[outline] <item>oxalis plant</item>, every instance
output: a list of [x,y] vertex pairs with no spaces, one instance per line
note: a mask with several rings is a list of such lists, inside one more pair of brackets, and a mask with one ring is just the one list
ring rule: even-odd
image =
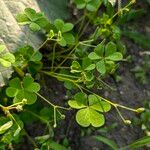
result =
[[[16,50],[13,54],[5,51],[6,47],[3,43],[0,46],[0,65],[6,68],[9,67],[13,68],[14,72],[7,85],[1,88],[1,95],[0,106],[1,110],[0,121],[0,145],[4,150],[6,145],[13,146],[9,143],[18,143],[22,136],[26,135],[34,146],[35,148],[46,149],[50,148],[51,142],[49,139],[52,137],[51,133],[52,126],[56,129],[59,119],[65,119],[65,114],[69,113],[73,109],[77,110],[75,117],[78,124],[83,127],[87,127],[91,126],[96,127],[101,127],[105,122],[105,113],[109,111],[113,107],[115,108],[123,122],[126,124],[131,124],[131,121],[123,117],[123,116],[119,109],[124,109],[138,113],[144,112],[144,108],[132,108],[115,103],[94,92],[94,88],[99,88],[100,83],[105,84],[104,79],[111,76],[119,66],[119,61],[124,61],[125,47],[121,41],[121,32],[119,24],[119,20],[130,11],[131,7],[135,2],[135,0],[130,0],[125,6],[121,6],[120,0],[118,9],[115,8],[116,0],[74,0],[73,3],[82,14],[74,24],[63,21],[65,20],[57,19],[53,21],[48,20],[44,14],[40,12],[37,12],[31,8],[27,8],[22,12],[16,16],[18,23],[29,27],[32,32],[39,32],[45,36],[45,40],[38,50],[29,45],[24,45]],[[68,101],[62,106],[55,104],[51,100],[40,94],[43,79],[45,75],[58,80],[64,83],[64,86],[68,92]],[[24,124],[28,123],[29,120],[34,121],[31,116],[33,116],[45,124],[46,124],[45,135],[35,139],[39,145],[39,147],[28,134],[24,127]],[[45,45],[49,45],[50,48],[45,52],[43,48],[47,49]],[[43,100],[42,105],[40,100]]]

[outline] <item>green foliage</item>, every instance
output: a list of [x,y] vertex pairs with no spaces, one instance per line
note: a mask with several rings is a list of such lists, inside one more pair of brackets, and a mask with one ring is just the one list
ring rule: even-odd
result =
[[118,145],[113,141],[105,137],[101,136],[97,135],[99,136],[94,136],[95,139],[107,145],[113,150],[118,150]]
[[13,63],[15,62],[15,58],[14,55],[9,52],[4,51],[6,50],[6,46],[4,45],[0,45],[0,64],[5,67],[10,67],[12,64]]
[[[13,116],[11,117],[13,118],[9,117],[13,120],[9,120],[11,119],[4,117],[0,117],[0,126],[1,130],[3,127],[3,134],[2,132],[0,133],[4,135],[1,137],[0,138],[1,144],[3,143],[8,144],[13,141],[17,141],[19,137],[19,134],[21,130],[23,127],[23,122],[18,118],[19,117],[15,115]],[[16,122],[14,122],[17,121],[17,125]],[[15,121],[14,120],[12,119],[15,119]]]
[[13,79],[9,82],[9,86],[6,90],[7,97],[8,96],[14,98],[13,101],[13,103],[17,103],[23,101],[21,100],[25,99],[27,100],[27,104],[31,104],[35,103],[37,99],[37,95],[36,94],[40,89],[40,85],[38,83],[34,82],[34,80],[30,75],[26,75],[23,79],[22,81],[17,77]]
[[45,28],[48,24],[49,23],[47,19],[46,19],[44,14],[42,13],[37,13],[34,9],[28,8],[26,8],[23,13],[19,14],[18,14],[16,18],[19,24],[22,25],[29,25],[29,27],[32,31],[36,32],[42,29],[43,28]]
[[10,128],[13,124],[13,123],[14,122],[10,121],[6,123],[0,127],[0,134],[2,134]]
[[116,44],[112,43],[114,42],[109,42],[105,47],[103,43],[100,43],[94,50],[94,52],[92,52],[87,56],[92,60],[98,60],[95,65],[96,65],[96,67],[97,71],[103,75],[104,74],[107,72],[112,72],[115,68],[115,61],[119,61],[123,59],[123,57],[121,53],[116,51],[118,50],[117,49]]
[[119,150],[125,150],[131,149],[135,150],[133,149],[138,149],[142,147],[150,144],[150,137],[148,136],[144,136],[146,137],[141,138],[134,142],[130,144],[125,147],[124,147]]
[[20,68],[22,70],[26,69],[27,68],[29,72],[29,73],[34,74],[38,72],[42,67],[42,61],[41,63],[42,55],[39,51],[35,50],[30,46],[25,46],[20,48],[16,51],[15,55],[16,59],[16,60],[14,64],[14,66]]
[[89,11],[93,12],[97,11],[101,4],[102,4],[102,0],[94,0],[96,1],[88,0],[75,0],[75,2],[77,6],[78,9],[84,9],[85,8]]
[[74,100],[69,100],[68,103],[72,108],[79,109],[76,115],[76,119],[79,124],[84,127],[89,127],[87,126],[91,125],[95,127],[99,127],[103,125],[105,121],[104,116],[103,114],[99,113],[100,112],[108,112],[111,108],[110,104],[101,100],[101,99],[94,95],[90,95],[87,97],[88,96],[84,93],[78,93],[74,96]]
[[[83,15],[75,24],[59,19],[50,22],[43,13],[37,12],[30,8],[26,8],[23,13],[17,15],[17,20],[20,25],[27,25],[32,31],[37,32],[41,31],[46,41],[35,51],[29,44],[18,48],[14,54],[8,53],[3,53],[5,49],[4,45],[0,45],[0,62],[4,68],[12,66],[14,70],[13,76],[7,85],[1,90],[2,100],[0,103],[0,108],[3,114],[8,117],[0,117],[4,121],[0,121],[0,134],[2,134],[1,140],[2,144],[7,145],[10,143],[20,142],[21,138],[25,135],[32,141],[35,149],[39,148],[42,150],[49,149],[60,150],[67,149],[66,147],[53,141],[54,132],[53,129],[57,127],[57,122],[65,118],[64,112],[73,109],[77,110],[76,115],[76,122],[83,127],[100,127],[104,125],[105,121],[105,113],[111,110],[111,105],[116,109],[123,122],[127,124],[131,124],[131,121],[124,118],[119,109],[122,108],[138,113],[144,110],[143,108],[133,109],[113,102],[93,92],[94,90],[100,87],[99,82],[105,83],[103,80],[111,74],[117,69],[119,61],[122,61],[125,53],[125,47],[121,41],[121,32],[117,17],[127,12],[133,3],[130,2],[120,10],[116,11],[114,5],[116,1],[88,0],[75,0],[74,2],[77,6],[78,9],[84,9]],[[64,82],[64,86],[68,89],[68,102],[65,107],[52,103],[53,101],[46,98],[40,94],[40,82],[41,84],[41,88],[46,80],[45,75],[55,78],[59,81]],[[26,125],[35,121],[42,123],[45,128],[44,135],[36,137],[34,142],[28,134],[23,126],[23,122]],[[116,145],[111,141],[103,137],[99,137],[100,140],[110,146],[116,148]],[[101,16],[97,15],[101,6],[107,8],[102,11]],[[51,89],[47,91],[47,97],[52,97],[49,96]],[[37,101],[38,97],[42,101]],[[69,141],[65,142],[67,146]],[[91,31],[87,29],[92,29]],[[45,85],[43,89],[45,90]],[[46,106],[43,102],[47,104]]]
[[64,21],[60,19],[56,19],[54,22],[55,28],[56,26],[57,31],[60,35],[59,34],[58,44],[60,44],[62,46],[66,46],[68,44],[73,44],[75,43],[75,39],[73,35],[70,31],[73,29],[74,25],[71,23],[64,23]]

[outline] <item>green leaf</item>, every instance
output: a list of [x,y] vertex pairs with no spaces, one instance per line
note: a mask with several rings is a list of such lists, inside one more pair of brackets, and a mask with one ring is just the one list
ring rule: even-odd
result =
[[74,26],[73,25],[72,23],[65,23],[62,28],[62,33],[67,32],[72,30]]
[[14,137],[18,135],[20,133],[21,129],[22,128],[18,127],[14,134]]
[[30,8],[26,8],[24,11],[27,17],[32,21],[34,20],[32,19],[34,19],[36,15],[36,11],[34,9]]
[[106,58],[106,59],[114,61],[119,61],[123,59],[123,57],[121,53],[120,52],[116,52],[112,54],[107,57]]
[[6,68],[11,66],[11,63],[10,62],[0,58],[0,64],[5,67],[6,67]]
[[11,54],[7,49],[6,51],[6,46],[4,44],[0,44],[0,87],[4,86],[7,82],[8,80],[11,76],[12,72],[13,72],[11,68],[12,64],[13,63],[15,62],[15,58],[13,54]]
[[30,61],[37,62],[35,61],[40,61],[42,58],[42,54],[38,51],[37,51],[33,53],[30,59]]
[[79,109],[87,107],[86,105],[81,102],[79,102],[75,100],[69,100],[68,103],[71,108]]
[[99,136],[94,136],[92,137],[101,142],[102,142],[107,145],[113,150],[118,150],[119,149],[116,143],[113,141],[105,137],[101,136],[97,135]]
[[94,51],[98,56],[103,57],[104,53],[105,45],[104,47],[104,42],[103,42],[99,44],[98,44],[94,50]]
[[10,88],[7,88],[6,92],[7,96],[11,97],[15,97],[18,93],[18,89],[17,89],[13,87],[8,87]]
[[90,106],[90,108],[91,108],[100,112],[107,112],[111,109],[111,105],[109,103],[102,101],[100,101]]
[[89,107],[100,112],[107,112],[111,109],[111,105],[108,103],[102,100],[98,97],[95,95],[92,94],[88,96],[89,103]]
[[15,62],[15,58],[13,54],[9,53],[7,53],[3,55],[2,58],[7,61],[11,63],[11,64]]
[[[10,130],[6,130],[8,131],[4,133],[6,134],[3,134],[1,138],[1,142],[0,143],[5,143],[6,145],[10,143],[16,141],[14,142],[18,141],[19,137],[18,135],[15,135],[15,133],[19,127],[20,128],[22,129],[23,127],[23,123],[19,118],[17,115],[13,115],[13,116],[17,123],[14,122],[13,125],[8,129]],[[8,118],[4,117],[0,117],[0,125],[4,125],[3,124],[8,122],[9,120],[8,119],[10,118],[6,117]]]
[[128,145],[120,149],[121,150],[125,150],[132,149],[132,150],[141,148],[142,147],[150,144],[150,137],[149,136],[145,136],[145,137],[139,139],[131,144]]
[[19,78],[15,78],[10,81],[9,86],[6,90],[6,92],[7,96],[12,97],[14,97],[14,103],[20,102],[24,99],[27,99],[27,104],[31,104],[35,103],[36,99],[37,101],[37,97],[36,93],[40,90],[40,85],[38,83],[34,82],[34,80],[30,75],[26,75],[23,79],[23,81],[19,81],[21,80]]
[[68,149],[63,146],[63,145],[56,143],[58,142],[50,141],[49,146],[50,144],[50,149],[55,150],[66,150]]
[[102,60],[96,63],[96,68],[99,73],[104,74],[106,73],[106,68],[104,60]]
[[13,123],[14,122],[10,121],[4,124],[5,125],[0,126],[0,134],[2,134],[8,130],[8,129],[12,127]]
[[29,85],[27,86],[29,87],[24,88],[28,91],[31,92],[35,92],[35,93],[39,91],[40,89],[40,85],[37,83],[33,83]]
[[66,41],[63,36],[59,42],[58,40],[58,44],[59,44],[63,47],[67,45]]
[[63,33],[64,40],[65,40],[67,44],[71,45],[75,43],[75,39],[73,35],[70,33]]
[[71,90],[76,88],[76,85],[75,87],[74,83],[67,81],[65,81],[64,84],[65,88]]
[[75,2],[77,6],[78,9],[82,9],[85,8],[86,4],[84,0],[75,0]]
[[31,73],[33,75],[35,74],[41,69],[42,65],[41,58],[42,60],[42,54],[38,51],[33,49],[33,47],[29,46],[26,46],[19,48],[16,52],[15,54],[16,60],[14,64],[17,67],[21,69],[24,69],[21,67],[26,66],[30,74]]
[[86,81],[91,81],[95,78],[94,77],[93,73],[89,71],[90,72],[83,72],[83,74],[85,78]]
[[16,96],[15,97],[13,101],[15,103],[21,102],[23,99],[27,99],[27,104],[30,105],[34,104],[35,103],[37,99],[37,95],[34,93],[24,90],[20,90]]
[[24,25],[32,23],[31,22],[29,18],[28,18],[26,14],[17,14],[16,18],[18,23],[21,25]]
[[87,95],[86,94],[82,92],[77,92],[79,93],[75,94],[74,99],[78,102],[85,104],[86,104],[87,100]]
[[22,89],[21,82],[19,78],[17,77],[9,81],[9,86],[12,87],[16,88],[17,89]]
[[107,56],[111,55],[117,51],[117,48],[115,43],[111,42],[110,42],[106,45],[105,50],[105,54],[106,58]]
[[95,53],[95,52],[91,52],[88,56],[91,60],[96,60],[101,58]]
[[29,25],[29,26],[32,31],[36,32],[40,30],[41,28],[39,25],[33,22]]
[[46,27],[46,26],[50,25],[50,23],[47,18],[46,19],[44,15],[43,17],[38,19],[33,22],[37,24],[42,28],[45,29]]
[[6,48],[6,46],[5,45],[1,45],[0,43],[0,64],[4,67],[10,67],[12,64],[13,63],[15,62],[15,59],[14,55],[9,52],[5,52],[4,54],[4,52]]
[[92,1],[94,0],[89,0],[86,7],[87,9],[88,10],[92,12],[98,11],[97,10],[100,6],[102,4],[102,0],[96,0]]
[[81,72],[81,67],[79,63],[77,61],[73,61],[71,67],[71,73],[76,73]]
[[60,19],[56,19],[54,22],[54,24],[56,27],[58,31],[62,31],[62,29],[64,25],[64,21]]
[[97,9],[97,7],[91,3],[92,4],[88,3],[90,4],[87,4],[86,8],[88,8],[86,9],[92,12],[96,11]]
[[95,69],[95,64],[93,64],[89,65],[86,69],[85,67],[85,70],[90,71],[94,69]]
[[1,44],[0,45],[0,53],[2,53],[6,48],[6,46]]
[[80,125],[84,127],[88,127],[90,124],[94,127],[99,127],[103,125],[105,121],[105,119],[103,115],[99,113],[94,110],[89,108],[84,108],[86,109],[82,109],[77,112],[76,116],[76,120],[78,123]]

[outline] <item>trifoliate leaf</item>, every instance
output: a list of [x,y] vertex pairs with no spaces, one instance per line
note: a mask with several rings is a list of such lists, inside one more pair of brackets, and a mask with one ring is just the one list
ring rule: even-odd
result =
[[23,80],[22,82],[19,78],[15,78],[10,81],[9,86],[6,90],[6,92],[7,96],[12,97],[14,97],[14,103],[20,102],[24,99],[27,99],[27,104],[31,104],[35,103],[36,99],[37,99],[37,95],[36,94],[40,89],[40,85],[38,83],[34,82],[34,80],[31,76],[27,75],[26,75]]

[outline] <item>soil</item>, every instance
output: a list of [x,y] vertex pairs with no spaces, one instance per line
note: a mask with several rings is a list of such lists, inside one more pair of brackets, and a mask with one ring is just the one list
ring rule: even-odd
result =
[[[128,126],[124,124],[114,109],[113,109],[108,113],[106,115],[106,126],[110,126],[117,122],[116,127],[104,134],[101,133],[96,129],[91,128],[88,133],[78,125],[74,120],[74,116],[75,112],[71,111],[67,115],[65,119],[59,123],[58,127],[55,131],[55,137],[56,141],[62,142],[65,137],[69,140],[69,144],[72,150],[109,150],[109,147],[95,140],[92,136],[95,135],[104,135],[109,138],[113,140],[117,143],[119,147],[125,146],[144,136],[144,134],[140,126],[134,126],[132,125]],[[106,91],[96,90],[97,93],[102,95],[118,103],[131,107],[136,108],[144,106],[144,100],[147,100],[149,97],[148,92],[150,89],[149,81],[146,85],[143,85],[135,78],[134,73],[130,70],[142,62],[142,56],[138,53],[143,50],[141,47],[136,44],[131,40],[124,37],[123,40],[126,46],[127,46],[127,50],[128,54],[133,55],[135,57],[132,63],[126,62],[121,63],[117,74],[121,76],[121,82],[116,82],[112,76],[110,80],[106,80],[107,83],[116,89],[115,92],[107,89]],[[45,77],[45,85],[42,90],[46,98],[54,99],[55,103],[63,105],[67,98],[66,93],[62,84],[54,79],[50,79],[47,77]],[[129,23],[131,24],[127,24],[132,27],[136,26],[137,30],[144,34],[150,35],[150,14],[146,12],[146,16],[139,17],[136,21]],[[34,137],[36,135],[43,135],[37,130],[41,131],[42,125],[38,126],[32,124],[32,127],[28,128],[30,135]],[[132,120],[134,117],[138,117],[136,114],[129,111],[122,110],[123,115],[127,118]],[[137,2],[137,7],[143,7],[148,10],[150,7],[140,2]],[[22,148],[22,150],[29,150],[33,148],[30,144],[26,147]],[[145,147],[140,150],[149,150]],[[39,132],[36,134],[33,132]],[[150,75],[147,72],[148,76]],[[56,91],[57,88],[57,93]]]

